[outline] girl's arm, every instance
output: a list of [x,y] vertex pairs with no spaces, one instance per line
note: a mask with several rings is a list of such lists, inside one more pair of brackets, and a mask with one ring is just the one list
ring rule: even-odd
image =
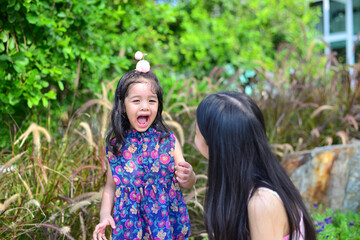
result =
[[175,172],[176,178],[179,183],[179,185],[183,188],[189,189],[190,188],[195,184],[196,178],[195,174],[191,165],[187,162],[185,160],[183,156],[181,147],[177,139],[175,141],[174,159],[175,161]]
[[251,240],[282,240],[284,236],[289,235],[289,225],[285,209],[281,200],[272,193],[266,190],[258,189],[255,193],[251,198],[248,204],[248,216],[249,222],[250,236]]
[[107,216],[112,216],[112,211],[114,203],[114,198],[116,185],[113,179],[112,172],[109,164],[107,161],[107,177],[106,182],[103,193],[101,206],[100,215],[100,222],[102,222],[102,219]]
[[113,179],[112,172],[109,164],[107,161],[107,177],[105,186],[103,192],[102,196],[102,200],[100,214],[100,223],[96,225],[95,229],[93,233],[93,240],[98,240],[107,239],[105,235],[105,230],[108,225],[109,225],[113,228],[115,228],[115,224],[114,220],[112,216],[112,211],[114,203],[114,198],[116,185]]

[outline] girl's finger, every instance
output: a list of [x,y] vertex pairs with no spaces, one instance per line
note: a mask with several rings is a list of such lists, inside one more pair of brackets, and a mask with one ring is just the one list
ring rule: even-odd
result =
[[102,238],[103,240],[107,240],[107,237],[106,239],[105,233],[103,233]]

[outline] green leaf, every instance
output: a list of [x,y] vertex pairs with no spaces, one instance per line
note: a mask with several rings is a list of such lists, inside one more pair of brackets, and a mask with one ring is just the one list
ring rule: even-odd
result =
[[8,20],[10,23],[14,23],[16,20],[16,15],[14,12],[13,14],[9,14],[8,19]]
[[41,99],[44,107],[47,107],[48,105],[48,100],[45,98],[43,98]]
[[49,85],[50,84],[46,81],[40,81],[41,86],[44,88],[48,87]]
[[21,73],[25,72],[26,69],[24,65],[15,64],[14,67],[15,71],[19,73]]
[[44,94],[44,97],[45,95],[48,99],[52,99],[55,100],[56,98],[56,93],[54,91],[50,90],[50,91]]
[[7,61],[12,62],[12,58],[7,55],[3,54],[1,55],[0,56],[0,61]]
[[18,3],[16,4],[14,9],[17,11],[19,11],[21,7],[20,3]]
[[0,38],[4,43],[8,41],[8,34],[9,32],[5,30],[5,31],[0,32]]
[[58,81],[58,85],[61,91],[65,90],[64,89],[64,86],[62,82],[63,81]]
[[13,57],[13,61],[14,60],[16,65],[20,65],[24,66],[28,65],[29,61],[28,58],[27,58],[23,56],[21,57]]
[[33,104],[30,98],[27,99],[27,104],[29,108],[32,108]]
[[4,70],[8,68],[8,64],[6,62],[2,61],[0,61],[0,69]]
[[11,37],[9,40],[9,50],[13,50],[15,47],[15,40]]
[[16,1],[17,0],[9,0],[8,3],[8,7],[13,7],[15,5]]
[[4,51],[5,51],[5,47],[3,43],[0,43],[0,53]]
[[61,18],[66,18],[66,13],[65,12],[61,12],[56,15]]
[[39,17],[32,14],[33,13],[28,13],[26,14],[26,18],[31,24],[35,24],[38,23],[39,19]]

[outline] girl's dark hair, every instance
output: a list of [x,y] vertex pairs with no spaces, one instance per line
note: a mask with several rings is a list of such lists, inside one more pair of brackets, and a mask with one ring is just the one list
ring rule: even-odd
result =
[[204,207],[205,211],[205,225],[210,239],[222,240],[237,239],[247,240],[249,236],[248,216],[247,205],[251,189],[262,183],[269,185],[278,193],[284,205],[288,218],[290,230],[290,240],[295,230],[300,233],[300,212],[303,213],[306,240],[316,239],[316,235],[312,220],[306,209],[300,194],[273,153],[267,139],[265,128],[264,119],[260,109],[250,97],[240,93],[224,91],[210,95],[201,101],[197,109],[197,121],[199,129],[209,147],[209,158],[207,190]]
[[125,108],[124,101],[128,94],[128,90],[131,85],[135,83],[142,83],[148,81],[150,81],[154,92],[156,93],[158,100],[158,109],[157,114],[154,121],[151,126],[152,127],[159,131],[164,132],[163,138],[169,134],[169,129],[164,122],[162,118],[163,102],[163,91],[159,81],[157,77],[154,73],[150,71],[146,73],[139,72],[135,70],[132,70],[123,75],[119,81],[115,93],[114,106],[111,113],[111,118],[110,127],[106,137],[106,141],[109,151],[114,153],[118,153],[120,145],[125,141],[125,131],[130,129],[130,123],[125,112]]

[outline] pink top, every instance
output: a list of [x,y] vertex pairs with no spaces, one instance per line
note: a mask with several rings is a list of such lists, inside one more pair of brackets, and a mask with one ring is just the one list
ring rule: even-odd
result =
[[[303,219],[303,215],[301,211],[300,229],[300,231],[299,233],[295,232],[293,234],[293,239],[291,240],[304,240],[305,238],[305,233]],[[281,201],[282,201],[279,195],[274,191],[268,188],[264,187],[260,187],[257,189],[261,189],[266,190],[271,192]],[[290,240],[289,237],[289,235],[283,237],[283,240]],[[252,193],[252,190],[251,191]]]

